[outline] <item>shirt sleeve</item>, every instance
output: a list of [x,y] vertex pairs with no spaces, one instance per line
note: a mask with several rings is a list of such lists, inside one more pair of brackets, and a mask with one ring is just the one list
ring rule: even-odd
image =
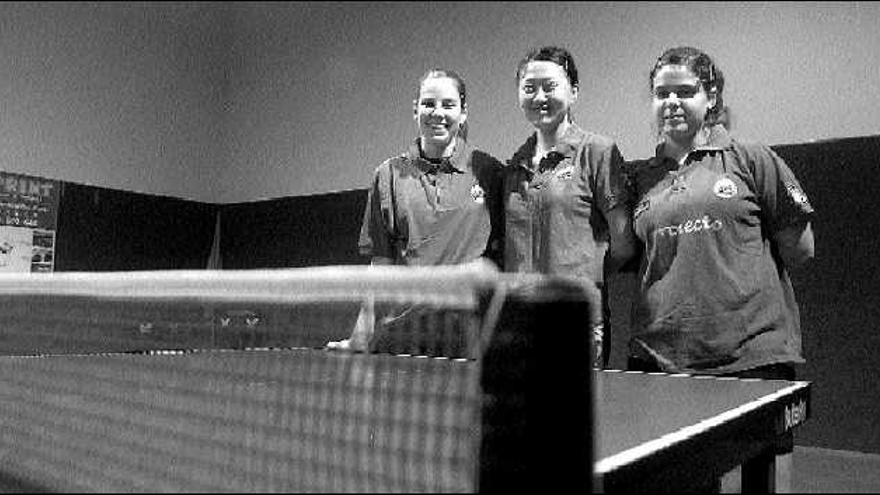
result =
[[771,233],[808,222],[814,214],[814,210],[806,194],[787,163],[770,148],[764,145],[754,145],[748,154],[748,164],[755,182],[755,192],[762,210],[762,217]]
[[484,256],[493,261],[498,267],[503,269],[504,237],[504,202],[503,191],[504,165],[498,160],[490,155],[481,152],[475,151],[473,156],[474,164],[478,166],[480,171],[478,179],[486,193],[486,198],[490,219],[491,230]]
[[623,193],[621,194],[622,200],[630,209],[634,210],[639,199],[640,193],[638,186],[638,171],[642,166],[643,160],[637,160],[633,161],[626,161],[622,164],[621,181],[623,184]]
[[391,170],[390,162],[386,161],[376,169],[368,195],[363,217],[358,246],[360,254],[373,257],[379,257],[394,258],[392,250],[391,228],[393,224],[393,204],[391,196],[390,178]]
[[616,143],[609,140],[597,149],[595,154],[591,158],[595,162],[594,194],[596,203],[603,212],[609,211],[618,206],[628,204],[629,191],[625,186],[624,161]]

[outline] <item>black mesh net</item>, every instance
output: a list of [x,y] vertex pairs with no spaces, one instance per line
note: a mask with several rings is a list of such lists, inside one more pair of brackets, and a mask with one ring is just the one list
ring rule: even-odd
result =
[[[578,319],[587,320],[589,302],[577,291],[516,291],[524,283],[479,266],[435,269],[343,267],[245,272],[168,272],[19,275],[0,276],[0,488],[17,491],[460,492],[507,490],[550,466],[518,452],[562,446],[527,425],[574,419],[584,432],[589,425],[589,333]],[[365,353],[333,352],[323,348],[328,341],[347,337],[366,299],[372,301],[377,319],[376,335]],[[536,346],[547,338],[564,339],[566,351],[542,355]],[[557,383],[570,387],[575,379],[585,386],[583,393],[559,390]],[[589,490],[589,464],[574,462]],[[557,374],[553,387],[543,382]],[[578,436],[588,450],[589,438]],[[564,401],[567,413],[557,410]]]

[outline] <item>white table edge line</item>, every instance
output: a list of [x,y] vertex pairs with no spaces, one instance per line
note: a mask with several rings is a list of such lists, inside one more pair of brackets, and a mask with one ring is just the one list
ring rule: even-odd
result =
[[740,406],[658,438],[608,457],[596,461],[594,465],[594,474],[605,474],[619,467],[630,463],[662,449],[683,441],[711,428],[756,409],[781,397],[807,386],[808,382],[794,382],[794,384]]

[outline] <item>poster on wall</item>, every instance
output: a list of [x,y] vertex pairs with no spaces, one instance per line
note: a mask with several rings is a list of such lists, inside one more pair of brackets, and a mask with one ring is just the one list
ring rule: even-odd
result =
[[54,271],[55,249],[55,234],[60,192],[59,182],[21,174],[0,172],[0,272],[50,272]]

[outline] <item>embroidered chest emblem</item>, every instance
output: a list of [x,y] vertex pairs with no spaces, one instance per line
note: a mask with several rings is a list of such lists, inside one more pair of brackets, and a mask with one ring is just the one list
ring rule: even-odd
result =
[[723,199],[731,198],[737,194],[737,187],[734,181],[727,177],[723,177],[717,180],[713,187],[713,191],[716,197]]
[[570,165],[559,170],[554,173],[555,177],[561,180],[571,180],[573,175],[574,165]]
[[478,204],[483,204],[485,201],[485,192],[481,186],[476,182],[472,187],[470,191],[471,196],[474,202]]
[[794,184],[788,183],[786,185],[786,189],[792,199],[796,204],[803,205],[808,204],[808,200],[804,192]]

